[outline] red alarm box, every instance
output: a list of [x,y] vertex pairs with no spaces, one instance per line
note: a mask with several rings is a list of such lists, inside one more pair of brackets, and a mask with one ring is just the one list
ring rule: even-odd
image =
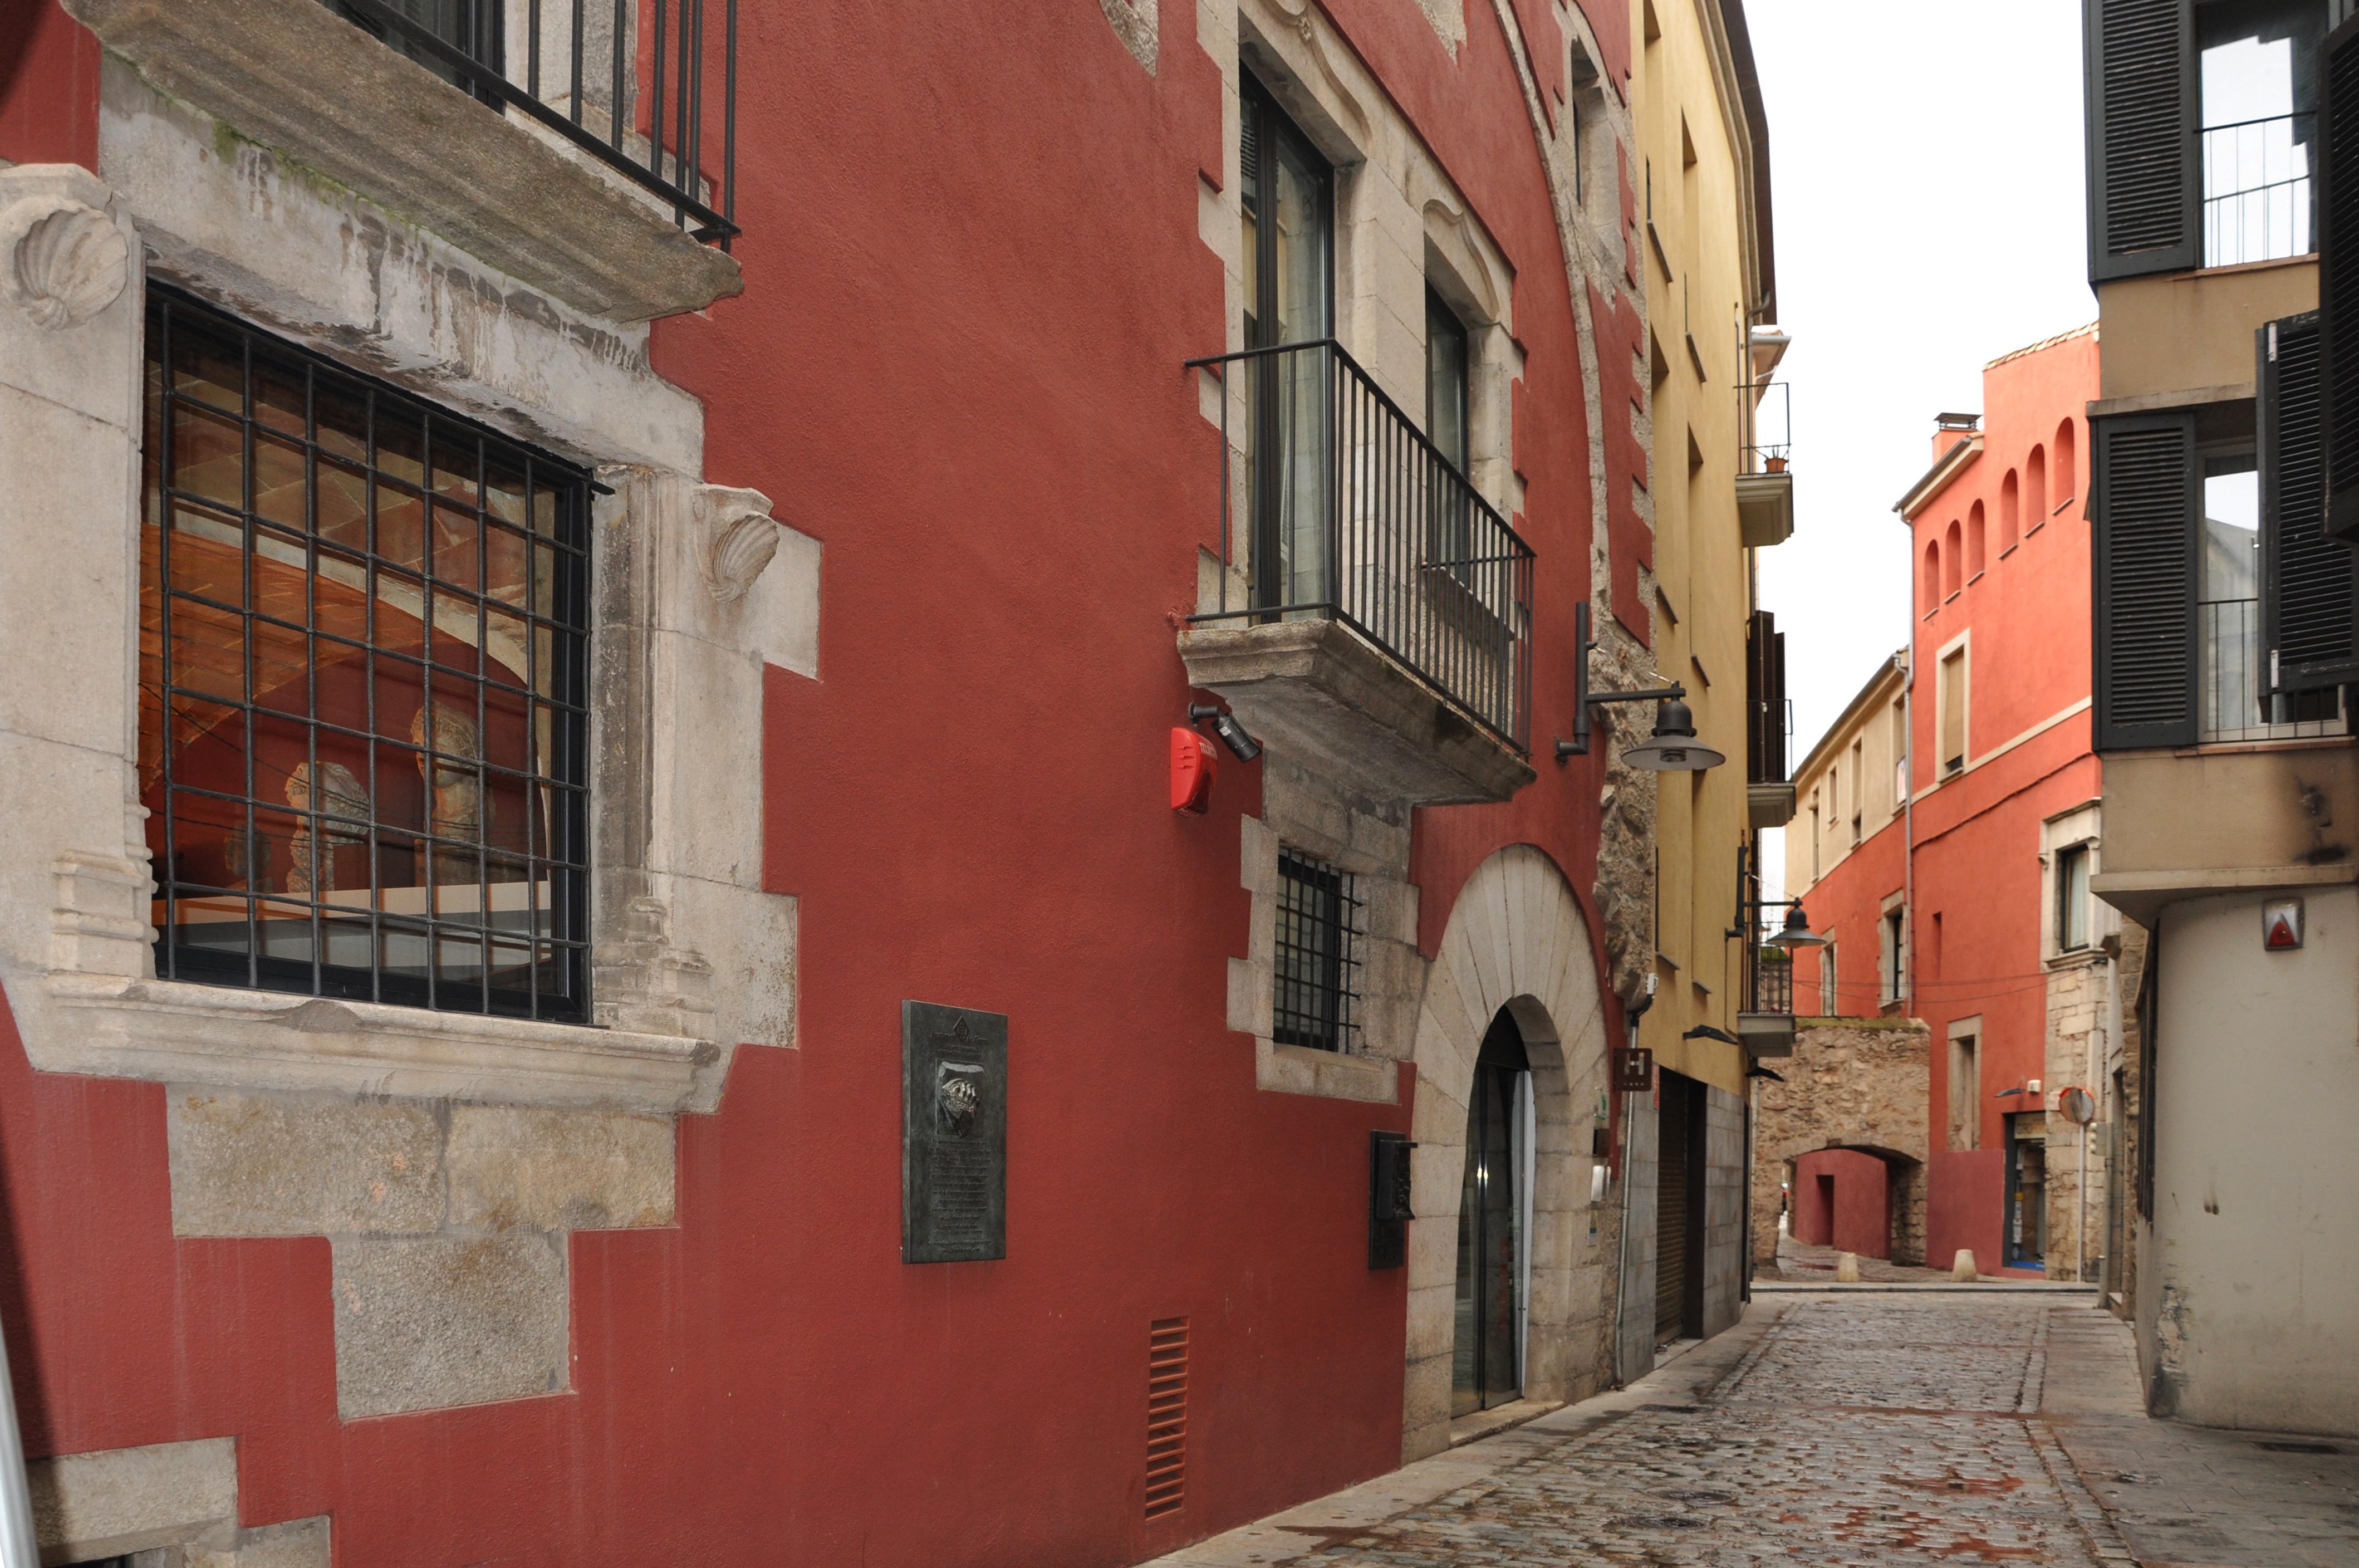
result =
[[1202,814],[1207,809],[1215,774],[1213,749],[1209,739],[1193,729],[1175,726],[1170,733],[1170,803],[1173,810],[1190,814]]

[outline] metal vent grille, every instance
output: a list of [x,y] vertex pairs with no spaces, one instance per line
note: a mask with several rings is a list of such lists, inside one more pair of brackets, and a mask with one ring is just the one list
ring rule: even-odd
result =
[[1189,1361],[1189,1319],[1181,1317],[1150,1323],[1147,1457],[1144,1518],[1152,1520],[1178,1511],[1184,1504],[1186,1421]]

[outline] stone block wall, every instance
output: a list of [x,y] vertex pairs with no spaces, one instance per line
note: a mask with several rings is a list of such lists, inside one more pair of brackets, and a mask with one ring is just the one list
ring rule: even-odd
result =
[[1714,1086],[1705,1085],[1703,1334],[1708,1337],[1734,1325],[1741,1314],[1746,1267],[1745,1229],[1745,1105],[1740,1098]]
[[2085,1087],[2104,1104],[2105,1077],[2103,1062],[2109,967],[2099,956],[2053,968],[2048,976],[2044,1087],[2046,1106],[2045,1269],[2049,1280],[2079,1280],[2093,1269],[2104,1245],[2099,1233],[2104,1220],[2105,1152],[2100,1127],[2078,1128],[2057,1110],[2059,1094],[2069,1086]]
[[168,1093],[167,1116],[175,1235],[189,1236],[323,1236],[332,1246],[338,1413],[347,1419],[558,1392],[568,1385],[568,1237],[573,1230],[669,1225],[674,1218],[674,1122],[669,1116],[414,1101],[353,1103],[338,1098],[234,1094],[180,1086]]
[[1930,1031],[1922,1020],[1902,1018],[1823,1018],[1800,1019],[1793,1055],[1775,1067],[1785,1082],[1762,1082],[1756,1101],[1751,1259],[1756,1268],[1775,1261],[1780,1192],[1789,1162],[1815,1149],[1851,1149],[1880,1156],[1890,1168],[1894,1262],[1912,1265],[1923,1261],[1925,1228],[1924,1164],[1929,1153]]
[[1657,1228],[1659,1137],[1658,1110],[1650,1094],[1625,1096],[1625,1103],[1635,1103],[1624,1132],[1624,1188],[1619,1217],[1626,1234],[1620,1240],[1621,1284],[1619,1293],[1618,1348],[1615,1362],[1619,1381],[1625,1382],[1647,1374],[1653,1367],[1658,1256]]

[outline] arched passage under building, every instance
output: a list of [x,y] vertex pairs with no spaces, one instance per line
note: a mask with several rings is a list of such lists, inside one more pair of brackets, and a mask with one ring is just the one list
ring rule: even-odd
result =
[[1921,1210],[1912,1202],[1922,1183],[1922,1163],[1905,1153],[1875,1146],[1834,1145],[1796,1155],[1786,1160],[1790,1203],[1789,1232],[1796,1243],[1831,1247],[1863,1257],[1904,1263],[1922,1261],[1922,1237],[1915,1234]]

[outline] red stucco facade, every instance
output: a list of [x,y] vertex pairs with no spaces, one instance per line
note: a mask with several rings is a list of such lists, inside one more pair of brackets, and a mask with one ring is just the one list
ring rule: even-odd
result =
[[[1909,806],[1829,870],[1804,898],[1812,928],[1834,939],[1843,1012],[1908,1012],[1930,1027],[1926,1261],[1947,1269],[1958,1248],[1972,1248],[1985,1272],[1999,1266],[2008,1115],[2042,1109],[2047,1044],[2049,928],[2042,877],[2043,823],[2098,798],[2100,764],[2091,748],[2090,545],[2084,405],[2097,394],[2098,343],[2093,328],[2006,357],[1985,369],[1982,450],[1935,488],[1913,499]],[[1941,661],[1962,648],[1966,657],[1965,768],[1951,774],[1941,767]],[[1882,1002],[1879,928],[1887,899],[1914,885],[1901,999]],[[1973,1032],[1981,1090],[1962,1140],[1952,1138],[1952,1039]],[[1819,986],[1816,955],[1799,959],[1796,982],[1807,997]],[[1940,459],[1960,438],[1943,435],[1930,455]],[[1854,722],[1885,723],[1881,707]]]
[[1830,1247],[1864,1258],[1887,1258],[1891,1256],[1891,1198],[1889,1168],[1883,1158],[1854,1149],[1832,1149],[1808,1153],[1795,1161],[1791,1233],[1796,1241],[1808,1245]]
[[[338,1419],[327,1242],[174,1237],[161,1085],[35,1073],[0,1009],[0,1306],[28,1449],[36,1456],[234,1435],[245,1523],[331,1514],[341,1568],[704,1563],[1096,1565],[1128,1563],[1394,1466],[1402,1448],[1405,1274],[1366,1266],[1368,1133],[1408,1130],[1416,1073],[1404,1062],[1397,1105],[1257,1091],[1254,1040],[1227,1029],[1228,965],[1249,943],[1238,822],[1259,809],[1259,770],[1224,757],[1208,815],[1166,809],[1166,737],[1191,701],[1173,638],[1195,603],[1198,551],[1217,544],[1220,446],[1181,361],[1225,347],[1222,262],[1199,236],[1198,183],[1223,169],[1220,73],[1194,41],[1191,6],[1165,4],[1157,71],[1141,71],[1091,0],[1009,6],[745,5],[737,129],[743,296],[656,327],[655,365],[705,404],[707,471],[759,489],[826,550],[819,679],[769,670],[762,734],[712,739],[763,750],[766,884],[799,898],[798,1050],[738,1051],[719,1112],[679,1121],[676,1225],[571,1236],[571,1390],[544,1398],[370,1420]],[[1572,606],[1588,596],[1593,486],[1574,300],[1522,92],[1496,12],[1473,5],[1454,58],[1417,6],[1334,0],[1331,15],[1466,195],[1515,269],[1515,467],[1528,487],[1516,526],[1537,550],[1533,735],[1570,722]],[[919,1269],[900,1262],[899,1003],[912,997],[1006,1012],[1012,1040],[1006,1260]],[[1507,804],[1420,811],[1411,860],[1429,954],[1467,877],[1504,845],[1536,844],[1562,870],[1593,920],[1602,755],[1549,767]],[[96,44],[40,0],[0,82],[0,156],[96,163]],[[1636,310],[1594,293],[1615,599],[1637,604]],[[1193,1332],[1187,1508],[1142,1521],[1142,1413],[1148,1322],[1186,1315]],[[1549,7],[1517,0],[1549,112],[1561,113],[1561,45]],[[1619,86],[1629,8],[1589,6]]]

